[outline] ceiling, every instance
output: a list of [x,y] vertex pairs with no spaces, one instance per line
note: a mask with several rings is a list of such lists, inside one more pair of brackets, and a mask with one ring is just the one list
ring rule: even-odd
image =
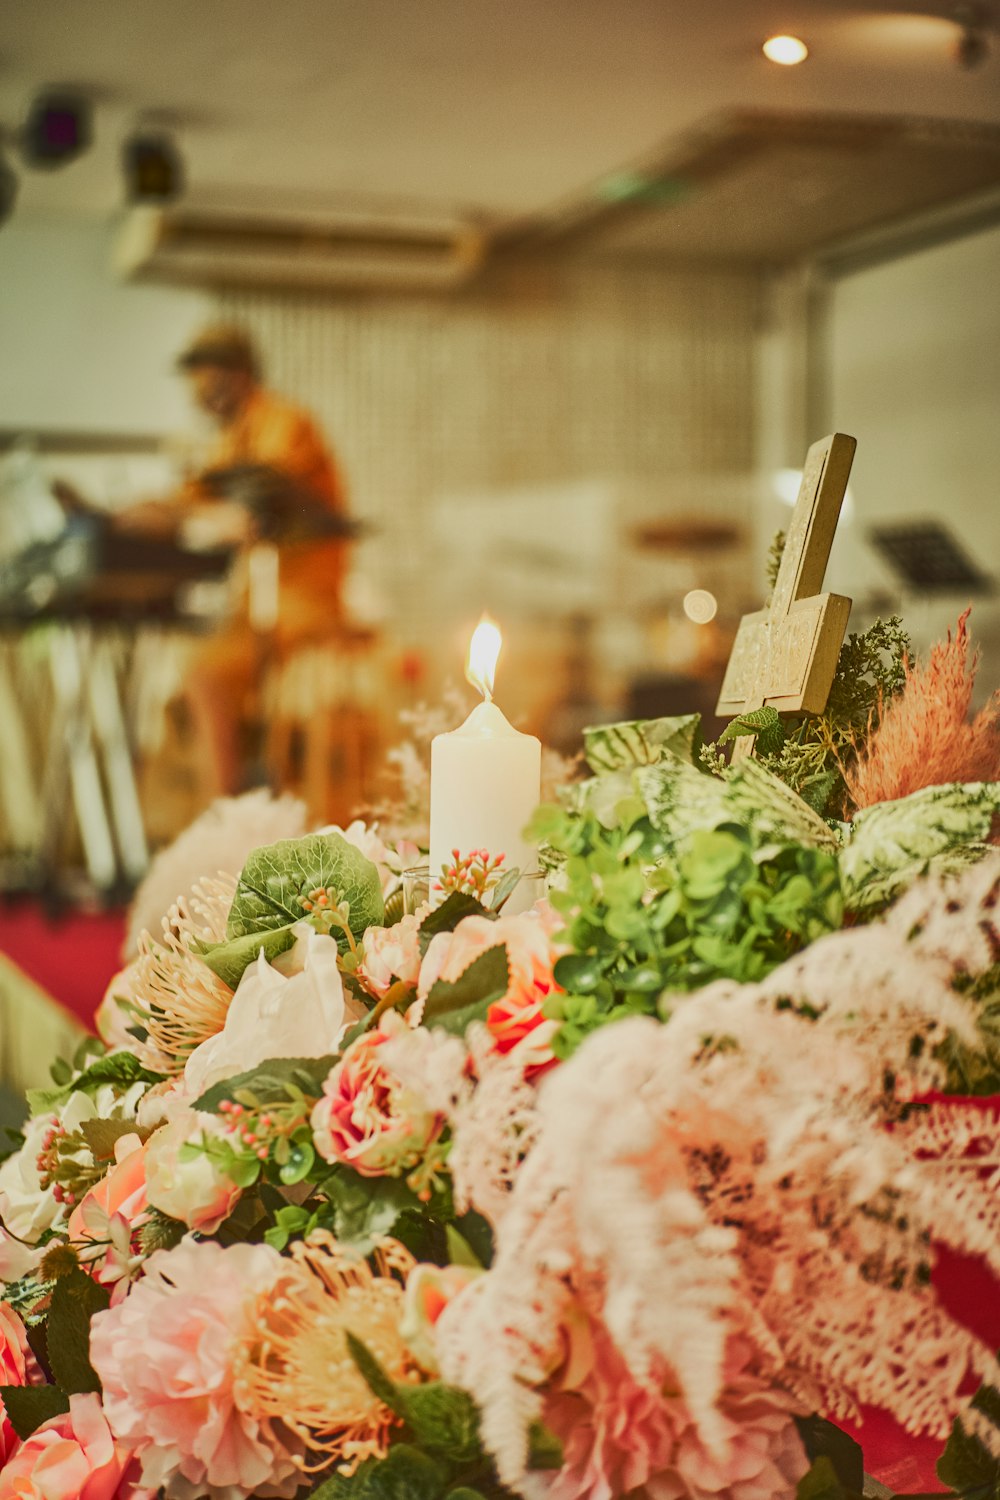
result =
[[[123,138],[145,110],[173,120],[187,168],[189,202],[267,212],[324,212],[352,206],[470,215],[504,234],[532,222],[563,222],[605,196],[612,178],[651,160],[670,161],[704,120],[733,115],[888,114],[1000,126],[1000,33],[996,0],[983,16],[993,44],[984,66],[963,72],[951,54],[958,33],[947,8],[915,0],[905,10],[840,0],[278,0],[0,0],[0,127],[16,129],[34,92],[44,84],[76,85],[90,93],[97,107],[95,147],[83,159],[55,172],[23,172],[16,214],[109,216],[121,202],[119,154]],[[759,43],[776,30],[804,36],[812,54],[799,68],[783,69],[762,59]],[[649,249],[649,234],[634,224],[622,243]]]

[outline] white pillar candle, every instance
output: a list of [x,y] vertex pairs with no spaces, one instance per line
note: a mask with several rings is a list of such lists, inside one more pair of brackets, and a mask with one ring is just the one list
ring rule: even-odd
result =
[[[504,855],[502,870],[519,869],[523,874],[537,870],[537,850],[524,837],[524,829],[540,800],[540,741],[514,729],[491,698],[493,672],[500,645],[499,629],[485,621],[474,635],[467,675],[483,691],[485,701],[476,706],[459,729],[436,736],[432,743],[431,780],[430,884],[432,904],[441,898],[434,886],[440,881],[442,867],[452,865],[456,848],[462,858],[479,849],[494,857]],[[524,909],[514,894],[506,910]]]

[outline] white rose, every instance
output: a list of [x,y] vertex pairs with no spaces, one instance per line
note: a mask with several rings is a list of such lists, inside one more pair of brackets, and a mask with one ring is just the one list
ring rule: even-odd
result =
[[229,1215],[240,1197],[240,1190],[207,1151],[184,1152],[185,1145],[201,1146],[207,1140],[221,1140],[227,1137],[226,1127],[216,1115],[188,1109],[156,1132],[147,1143],[145,1157],[145,1177],[148,1202],[163,1213],[182,1222],[190,1229],[211,1235]]
[[305,957],[301,970],[288,976],[266,961],[263,952],[244,972],[229,1008],[223,1032],[203,1042],[189,1057],[184,1075],[186,1097],[195,1101],[207,1088],[273,1058],[320,1057],[334,1050],[344,1028],[355,1019],[355,1012],[346,1005],[337,959],[338,951],[335,940],[310,930],[300,939]]

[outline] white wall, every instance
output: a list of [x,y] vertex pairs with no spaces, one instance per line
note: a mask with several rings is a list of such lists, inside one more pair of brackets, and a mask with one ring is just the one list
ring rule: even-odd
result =
[[0,427],[129,434],[168,434],[191,426],[191,413],[182,384],[171,371],[178,351],[212,306],[207,294],[179,289],[120,285],[110,271],[112,229],[101,223],[21,220],[15,217],[0,229]]
[[[857,596],[894,580],[864,541],[863,530],[874,521],[937,518],[949,528],[977,564],[1000,580],[1000,229],[994,228],[845,277],[833,287],[829,329],[830,426],[856,435],[859,444],[852,476],[855,509],[850,544],[831,564],[828,587]],[[905,599],[904,608],[920,645],[941,635],[967,601],[957,595],[926,603]],[[983,690],[1000,682],[1000,605],[989,600],[976,600],[971,624],[984,645]]]

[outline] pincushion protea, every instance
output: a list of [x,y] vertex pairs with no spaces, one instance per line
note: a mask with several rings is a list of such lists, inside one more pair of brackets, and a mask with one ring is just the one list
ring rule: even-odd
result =
[[348,1331],[368,1348],[393,1380],[419,1380],[418,1369],[400,1334],[405,1281],[416,1262],[403,1246],[392,1239],[379,1240],[369,1261],[320,1230],[306,1241],[294,1244],[275,1285],[259,1296],[248,1312],[250,1331],[236,1358],[236,1382],[240,1407],[263,1424],[282,1423],[307,1449],[301,1465],[308,1473],[336,1462],[349,1474],[366,1458],[385,1455],[391,1428],[400,1420],[372,1392],[348,1350]]

